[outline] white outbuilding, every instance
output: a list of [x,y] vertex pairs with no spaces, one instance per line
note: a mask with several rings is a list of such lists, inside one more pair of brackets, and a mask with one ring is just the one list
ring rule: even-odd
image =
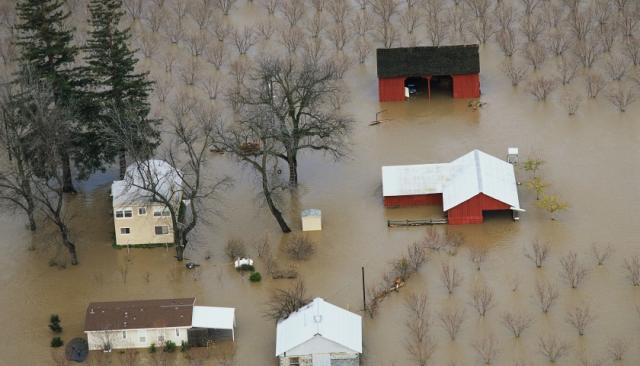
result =
[[302,211],[301,217],[302,221],[302,231],[318,231],[322,230],[322,222],[321,224],[322,219],[321,210],[317,209],[307,209]]
[[277,325],[276,352],[280,366],[355,366],[359,364],[359,359],[362,352],[362,320],[360,316],[327,302],[321,298],[316,298],[311,302],[292,314],[285,319],[279,321]]

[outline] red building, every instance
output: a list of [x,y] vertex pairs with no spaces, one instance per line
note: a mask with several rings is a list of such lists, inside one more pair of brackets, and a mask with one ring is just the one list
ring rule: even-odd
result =
[[480,94],[480,86],[479,75],[480,71],[478,45],[458,45],[450,46],[377,49],[377,69],[379,98],[380,102],[395,101],[402,101],[406,99],[405,87],[410,88],[412,94],[426,94],[431,97],[432,86],[449,91],[453,98],[478,98]]
[[382,171],[384,206],[389,207],[410,206],[435,204],[442,206],[450,224],[475,224],[483,222],[483,213],[487,211],[523,211],[519,205],[517,187],[513,165],[478,150],[474,150],[449,163],[394,166],[383,166]]

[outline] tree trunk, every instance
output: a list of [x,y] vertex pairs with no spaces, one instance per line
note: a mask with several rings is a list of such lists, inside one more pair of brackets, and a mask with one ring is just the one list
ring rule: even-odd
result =
[[120,178],[121,180],[125,178],[126,170],[127,166],[126,157],[126,150],[122,149],[119,153],[119,160]]
[[71,264],[77,266],[78,262],[75,244],[71,241],[69,237],[68,232],[66,225],[62,222],[58,222],[57,225],[59,228],[61,235],[63,244],[67,249],[70,255],[71,259]]
[[27,213],[28,218],[29,222],[29,230],[32,231],[36,231],[37,228],[34,216],[34,210],[32,209],[30,209]]
[[62,162],[63,184],[63,193],[77,193],[73,185],[70,159],[69,155],[67,151],[62,151]]
[[179,242],[177,242],[175,247],[176,249],[176,257],[179,262],[183,261],[184,257],[184,249],[186,245],[185,243]]
[[280,210],[276,207],[274,203],[266,180],[266,176],[263,171],[263,192],[268,205],[271,212],[275,218],[279,225],[283,233],[287,233],[292,232],[285,220]]
[[297,162],[297,157],[294,155],[293,157],[289,157],[288,161],[289,171],[289,183],[290,187],[296,187],[298,184]]

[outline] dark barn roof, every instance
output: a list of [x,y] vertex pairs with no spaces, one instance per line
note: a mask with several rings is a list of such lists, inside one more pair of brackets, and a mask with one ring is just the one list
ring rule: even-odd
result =
[[188,298],[147,300],[102,302],[90,303],[86,311],[85,326],[85,331],[119,330],[130,329],[162,328],[171,327],[189,327],[192,323],[192,315],[195,298]]
[[478,45],[464,45],[429,47],[418,47],[377,49],[377,73],[379,78],[385,78],[403,76],[451,75],[458,74],[476,74],[480,72]]

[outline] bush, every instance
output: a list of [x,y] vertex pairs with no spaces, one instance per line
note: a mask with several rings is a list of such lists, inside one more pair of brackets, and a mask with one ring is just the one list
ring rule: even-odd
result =
[[261,276],[260,272],[254,272],[250,275],[249,280],[252,282],[260,282],[262,277]]
[[309,258],[315,251],[314,247],[314,243],[304,235],[296,235],[291,237],[285,246],[285,250],[290,259],[300,260],[304,260]]
[[180,347],[181,352],[185,352],[189,350],[190,347],[188,343],[184,341],[181,342],[181,347]]
[[244,242],[240,240],[232,239],[227,242],[225,249],[225,254],[232,260],[236,260],[234,259],[246,257],[246,251]]
[[57,337],[53,337],[51,341],[51,347],[56,348],[60,347],[64,344],[63,340],[59,337],[55,336]]
[[171,353],[175,351],[177,347],[177,345],[172,341],[166,341],[164,345],[163,351],[166,352]]
[[151,343],[150,347],[149,348],[149,352],[151,353],[155,353],[156,351],[156,347],[155,343]]
[[254,265],[244,264],[237,268],[238,271],[245,271],[254,272],[255,270]]
[[60,319],[58,315],[56,314],[52,314],[50,317],[50,324],[48,325],[50,329],[51,330],[55,333],[60,333],[62,332],[62,328],[60,325]]

